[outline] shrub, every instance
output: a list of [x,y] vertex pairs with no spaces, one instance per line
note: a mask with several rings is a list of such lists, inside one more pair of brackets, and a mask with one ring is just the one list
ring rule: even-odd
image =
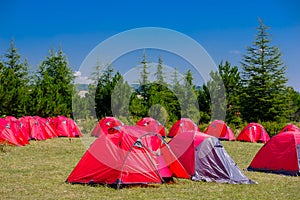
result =
[[201,132],[204,132],[207,128],[209,124],[207,123],[201,123],[199,126]]
[[272,137],[280,132],[282,128],[286,126],[288,124],[284,122],[270,121],[268,122],[259,122],[266,130],[268,133],[270,137]]

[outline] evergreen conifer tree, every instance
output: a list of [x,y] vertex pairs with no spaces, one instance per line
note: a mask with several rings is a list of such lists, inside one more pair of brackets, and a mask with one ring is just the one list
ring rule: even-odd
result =
[[36,79],[34,87],[31,95],[33,100],[32,103],[32,115],[38,115],[44,117],[63,115],[68,117],[72,117],[72,96],[74,87],[73,82],[74,77],[71,69],[68,65],[66,56],[61,49],[57,52],[51,49],[49,56],[42,62],[36,75]]
[[1,104],[0,109],[0,116],[6,115],[11,115],[16,117],[20,117],[27,114],[27,110],[28,86],[29,79],[28,78],[28,64],[26,60],[24,61],[21,60],[21,56],[18,52],[18,50],[15,46],[13,39],[7,52],[4,56],[4,60],[0,66],[0,71],[1,75],[0,80],[1,89],[0,100]]
[[243,59],[241,63],[242,67],[242,71],[241,75],[243,87],[243,92],[241,95],[241,109],[243,118],[247,121],[266,121],[285,120],[287,113],[289,103],[287,99],[288,93],[286,87],[287,78],[285,76],[285,72],[286,68],[281,59],[282,54],[280,52],[278,47],[271,45],[271,38],[267,31],[269,28],[259,18],[259,26],[257,29],[256,39],[251,46],[247,48],[247,53],[243,55]]

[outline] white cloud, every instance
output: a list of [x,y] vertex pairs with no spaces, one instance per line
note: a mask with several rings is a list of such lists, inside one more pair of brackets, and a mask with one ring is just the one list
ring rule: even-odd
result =
[[80,77],[81,76],[81,72],[79,71],[75,71],[73,75],[76,77]]
[[74,72],[75,79],[75,83],[78,84],[89,84],[93,82],[90,78],[86,76],[82,76],[82,73],[79,71],[75,71],[77,72]]

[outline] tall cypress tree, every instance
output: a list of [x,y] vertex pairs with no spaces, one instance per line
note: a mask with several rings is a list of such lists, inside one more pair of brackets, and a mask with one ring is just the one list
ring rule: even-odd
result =
[[243,88],[243,92],[241,96],[241,109],[243,118],[247,121],[270,121],[282,119],[285,119],[288,106],[288,101],[286,101],[287,92],[286,87],[287,78],[285,76],[285,72],[286,68],[281,59],[281,54],[278,47],[271,45],[271,38],[267,31],[269,28],[259,18],[259,26],[257,29],[257,33],[256,38],[251,47],[248,47],[246,55],[243,55],[243,59],[241,63],[242,67],[242,73],[241,73]]

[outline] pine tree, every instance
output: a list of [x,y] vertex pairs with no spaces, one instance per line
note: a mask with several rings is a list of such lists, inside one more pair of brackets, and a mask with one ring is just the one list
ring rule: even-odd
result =
[[147,85],[149,82],[148,75],[149,77],[148,65],[146,53],[146,52],[144,49],[143,58],[141,62],[142,66],[142,70],[140,74],[141,76],[140,84],[142,87]]
[[156,78],[156,82],[159,84],[163,84],[165,83],[164,81],[163,66],[163,61],[161,56],[159,56],[157,67],[157,72],[155,74]]
[[225,120],[226,114],[226,97],[224,85],[222,78],[219,73],[218,71],[211,71],[210,73],[211,79],[207,82],[207,86],[210,96],[211,106],[210,111],[211,109],[211,121],[216,120]]
[[199,110],[195,86],[193,83],[193,77],[191,72],[190,69],[185,73],[183,93],[181,101],[181,107],[182,117],[189,118],[195,122],[196,124],[197,122],[198,124],[200,115]]
[[28,92],[28,64],[26,60],[24,61],[21,60],[21,56],[18,52],[18,50],[15,46],[13,39],[7,52],[4,56],[4,60],[1,66],[0,72],[1,74],[0,81],[1,89],[0,100],[1,104],[0,109],[0,115],[11,115],[16,117],[20,117],[27,114],[27,104],[26,104]]
[[211,113],[211,105],[210,94],[208,88],[204,83],[198,90],[197,96],[199,108],[200,114],[200,118],[199,122],[203,123],[207,123],[210,121]]
[[116,77],[114,78],[115,84],[114,83],[115,86],[112,95],[111,103],[112,107],[112,111],[113,115],[121,119],[124,119],[121,121],[129,121],[130,115],[129,107],[130,103],[130,99],[133,92],[133,90],[130,86],[124,79],[121,75],[122,74],[117,73]]
[[289,103],[288,115],[288,119],[291,121],[299,121],[300,119],[300,93],[294,90],[294,88],[290,87],[288,87],[289,97],[286,98],[289,99],[290,105]]
[[171,119],[173,123],[179,119],[182,118],[182,109],[181,104],[183,104],[184,94],[184,90],[185,92],[184,86],[180,84],[179,73],[177,68],[175,67],[173,75],[172,86],[172,90],[174,95],[173,96],[173,100],[174,108],[172,114],[174,115],[173,119],[171,116]]
[[50,51],[50,55],[42,62],[36,75],[36,80],[31,95],[33,100],[32,111],[31,110],[32,115],[38,115],[44,117],[54,116],[61,115],[72,117],[72,97],[74,86],[72,81],[74,77],[71,69],[68,65],[66,56],[61,49],[58,52]]
[[224,65],[222,61],[218,67],[218,71],[222,79],[225,88],[226,100],[226,122],[229,123],[234,123],[237,125],[241,123],[241,119],[239,116],[239,94],[241,90],[241,86],[240,75],[237,65],[232,67],[231,65],[227,60]]
[[267,31],[269,28],[264,24],[262,20],[259,20],[259,26],[257,29],[257,34],[253,45],[247,48],[247,54],[243,55],[243,59],[241,63],[242,67],[242,76],[243,92],[241,96],[241,109],[243,118],[247,121],[266,121],[285,120],[288,107],[288,101],[285,100],[287,95],[286,85],[287,79],[285,76],[285,72],[286,68],[281,59],[281,54],[278,47],[274,46],[271,46],[271,40]]
[[[0,60],[0,101],[3,102],[5,97],[5,87],[4,82],[5,84],[5,77],[4,72],[5,70],[4,65]],[[4,110],[4,106],[1,102],[0,107],[0,117],[4,117],[5,113]]]
[[95,93],[95,109],[98,120],[99,119],[106,116],[111,116],[113,115],[112,104],[112,95],[115,87],[118,82],[122,77],[120,73],[118,71],[115,75],[112,65],[108,65],[101,76],[100,77],[98,81]]
[[148,63],[146,53],[144,49],[142,61],[141,62],[142,66],[142,70],[140,74],[139,86],[133,94],[130,101],[130,111],[133,116],[140,117],[145,117],[148,115],[149,103],[149,98],[150,83],[149,78]]

